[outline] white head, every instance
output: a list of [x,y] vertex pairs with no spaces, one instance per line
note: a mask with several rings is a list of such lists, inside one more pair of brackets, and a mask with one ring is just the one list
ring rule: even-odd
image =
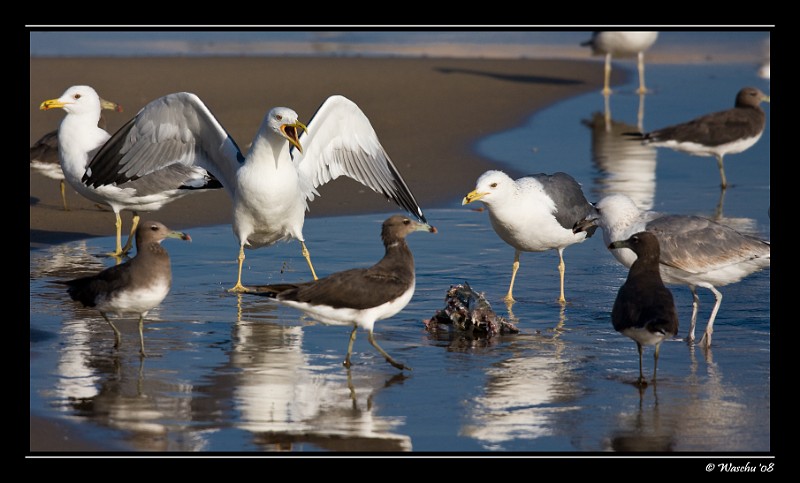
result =
[[40,106],[40,110],[47,110],[57,108],[63,108],[68,114],[83,115],[95,117],[95,124],[99,119],[102,106],[100,97],[94,89],[88,86],[82,85],[69,87],[58,99],[45,100]]
[[480,200],[489,205],[494,201],[506,197],[516,189],[515,181],[504,172],[497,170],[491,170],[482,174],[478,179],[474,190],[467,194],[462,201],[462,206],[475,201]]
[[286,107],[276,107],[271,109],[265,118],[263,128],[269,129],[270,131],[287,140],[301,152],[303,150],[299,140],[299,129],[307,130],[306,126],[298,120],[298,114],[293,110]]
[[595,207],[600,217],[598,221],[598,225],[605,229],[612,226],[629,226],[639,221],[641,217],[641,212],[632,199],[626,195],[622,194],[614,194],[605,197],[596,203]]

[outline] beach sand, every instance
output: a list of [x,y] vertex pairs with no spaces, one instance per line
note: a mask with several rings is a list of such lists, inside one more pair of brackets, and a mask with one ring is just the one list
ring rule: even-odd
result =
[[[113,133],[152,99],[177,91],[190,91],[201,97],[245,152],[266,111],[277,105],[292,107],[306,123],[326,97],[340,93],[357,103],[370,119],[382,143],[423,209],[436,207],[460,197],[473,188],[476,178],[494,164],[472,150],[480,138],[521,125],[533,112],[570,97],[602,87],[602,63],[586,60],[315,57],[172,58],[30,58],[30,144],[57,127],[64,115],[63,110],[39,111],[41,101],[59,97],[70,85],[85,84],[94,87],[101,97],[123,105],[123,113],[106,112],[107,130]],[[57,182],[30,171],[30,249],[95,236],[114,235],[114,212],[100,209],[68,187],[67,196],[70,211],[63,211]],[[189,195],[147,216],[176,229],[231,223],[231,201],[224,190]],[[311,203],[308,217],[402,210],[379,195],[344,177],[319,188],[321,196]],[[95,448],[91,441],[84,441],[63,422],[50,422],[31,415],[30,451],[90,451]],[[123,235],[130,227],[130,213],[123,212]],[[613,81],[619,83],[627,72],[616,68]]]

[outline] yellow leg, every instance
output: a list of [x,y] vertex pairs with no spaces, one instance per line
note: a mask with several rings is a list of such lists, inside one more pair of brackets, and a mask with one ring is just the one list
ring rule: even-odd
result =
[[147,354],[145,352],[144,346],[143,331],[143,315],[140,315],[139,320],[138,328],[140,337],[140,353],[141,357],[147,357]]
[[65,192],[65,181],[62,179],[60,182],[60,192],[61,194],[64,211],[69,211],[67,204]]
[[402,370],[411,370],[411,368],[402,364],[397,362],[382,349],[377,343],[374,339],[374,335],[371,329],[368,334],[368,338],[371,344],[384,356],[387,361],[396,368]]
[[566,304],[565,293],[564,295],[565,275],[565,266],[563,258],[563,249],[559,249],[558,252],[560,261],[558,266],[560,277],[560,296],[558,300],[562,305]]
[[515,252],[515,257],[514,262],[512,266],[512,275],[510,284],[507,295],[504,297],[505,302],[510,303],[515,301],[512,294],[514,284],[516,275],[519,268],[520,263],[519,262],[520,253],[517,249]]
[[354,326],[351,332],[349,339],[348,347],[345,360],[342,364],[347,368],[351,368],[351,354],[353,345],[356,338],[357,326]]
[[604,73],[604,87],[602,91],[603,95],[607,95],[611,94],[610,84],[611,64],[611,53],[606,54],[605,60]]
[[133,242],[135,238],[135,233],[139,223],[140,217],[137,212],[133,212],[132,220],[132,224],[130,233],[125,245],[119,254],[121,256],[127,255],[130,251],[133,245]]
[[116,247],[115,251],[110,255],[119,257],[122,252],[121,235],[122,221],[119,212],[115,212],[115,217],[116,239]]
[[304,242],[305,241],[300,241],[302,249],[301,252],[304,257],[305,258],[312,273],[314,280],[318,280],[318,278],[313,267],[312,263],[310,259],[310,255]]
[[240,245],[240,249],[238,257],[238,272],[237,281],[234,287],[233,287],[227,291],[232,292],[240,293],[244,292],[248,292],[248,289],[242,285],[241,280],[242,271],[243,263],[245,259],[244,250],[244,244]]

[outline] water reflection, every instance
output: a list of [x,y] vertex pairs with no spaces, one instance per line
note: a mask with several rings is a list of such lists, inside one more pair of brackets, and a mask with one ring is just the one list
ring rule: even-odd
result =
[[30,274],[31,280],[37,279],[50,278],[65,280],[85,275],[97,273],[107,267],[104,263],[104,258],[99,257],[91,252],[86,239],[74,242],[49,246],[45,249],[31,251],[30,262]]
[[674,451],[676,442],[675,429],[668,421],[663,421],[661,416],[658,398],[658,384],[652,384],[648,386],[640,386],[636,388],[639,393],[639,405],[633,412],[625,412],[618,414],[616,423],[619,427],[608,440],[606,450],[618,452],[667,452]]
[[[551,435],[563,430],[558,422],[559,416],[581,409],[577,402],[582,390],[572,369],[572,364],[564,354],[567,344],[561,339],[565,317],[562,307],[559,321],[553,328],[530,335],[525,334],[509,337],[509,349],[514,355],[496,363],[486,370],[487,382],[482,395],[472,400],[468,417],[469,422],[461,428],[460,434],[478,440],[485,450],[505,450],[503,444],[518,439],[535,439]],[[510,312],[510,318],[516,323],[516,319]]]
[[[192,420],[192,384],[174,378],[173,374],[145,370],[145,358],[131,357],[116,351],[109,356],[106,350],[101,354],[93,350],[96,345],[80,344],[78,339],[73,337],[69,339],[71,345],[61,353],[57,387],[61,398],[62,410],[70,412],[73,416],[97,423],[101,426],[122,431],[122,439],[130,448],[141,451],[199,451],[205,448],[205,440],[201,434],[186,430],[184,422]],[[77,324],[64,324],[71,327]]]
[[[403,418],[380,417],[372,400],[378,390],[403,380],[396,378],[384,382],[382,374],[365,373],[363,367],[359,367],[356,376],[341,366],[340,354],[323,356],[321,361],[306,354],[303,349],[305,327],[298,324],[297,319],[268,322],[250,319],[250,315],[258,312],[246,305],[242,310],[244,318],[236,323],[233,329],[233,347],[230,353],[230,368],[234,369],[231,383],[234,410],[240,414],[236,426],[252,433],[254,443],[265,451],[284,451],[308,449],[305,445],[336,451],[410,451],[412,447],[410,437],[392,432],[403,425]],[[261,306],[275,317],[276,306],[268,304]]]
[[599,176],[595,177],[593,192],[598,199],[610,194],[621,193],[628,195],[641,210],[648,210],[652,208],[656,189],[656,149],[623,135],[627,132],[636,132],[638,128],[624,122],[611,119],[608,108],[605,113],[595,112],[590,119],[581,122],[591,130],[591,144],[592,158]]

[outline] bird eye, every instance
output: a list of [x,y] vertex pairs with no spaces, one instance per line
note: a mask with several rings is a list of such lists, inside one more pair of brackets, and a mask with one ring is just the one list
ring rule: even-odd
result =
[[158,230],[158,226],[156,225],[151,225],[150,229],[153,231],[157,231]]
[[276,120],[280,121],[282,120],[282,116],[280,115],[276,115]]
[[496,188],[497,187],[497,183],[493,183],[489,186],[492,188]]
[[80,94],[76,94],[72,97],[75,99],[76,99],[76,100],[81,98],[81,95]]
[[403,223],[406,225],[408,225],[412,222],[407,218],[403,220]]

